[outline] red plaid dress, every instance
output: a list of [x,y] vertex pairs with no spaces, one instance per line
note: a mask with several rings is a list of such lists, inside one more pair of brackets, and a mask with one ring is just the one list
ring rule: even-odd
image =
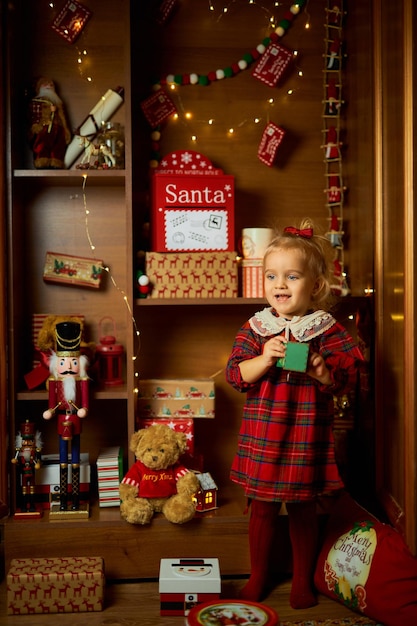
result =
[[[324,357],[334,384],[325,387],[305,373],[289,371],[273,366],[258,382],[249,384],[243,381],[238,363],[262,354],[263,344],[274,334],[278,334],[277,329],[265,328],[256,316],[244,324],[238,333],[226,368],[226,380],[237,390],[247,394],[238,442],[238,448],[231,469],[231,480],[243,486],[247,497],[272,501],[308,501],[321,494],[327,494],[344,487],[335,459],[333,431],[333,396],[357,390],[360,369],[364,366],[364,358],[361,351],[347,331],[332,316],[321,311],[315,313],[317,323],[311,321],[298,330],[297,339],[310,342],[310,350],[318,352]],[[288,327],[280,331],[294,341],[294,336]],[[265,309],[269,316],[273,316],[272,309]],[[303,324],[304,318],[300,318],[299,326]]]

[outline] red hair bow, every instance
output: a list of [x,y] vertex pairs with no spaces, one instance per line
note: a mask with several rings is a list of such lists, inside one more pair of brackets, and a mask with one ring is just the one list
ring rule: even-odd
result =
[[313,235],[313,228],[299,229],[296,228],[291,226],[284,229],[284,233],[287,233],[295,236],[299,236],[305,238],[311,238]]

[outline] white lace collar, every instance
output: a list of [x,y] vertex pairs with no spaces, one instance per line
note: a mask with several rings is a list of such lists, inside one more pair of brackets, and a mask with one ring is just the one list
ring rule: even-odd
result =
[[265,337],[280,333],[285,329],[285,336],[288,340],[290,331],[295,339],[301,342],[306,342],[320,335],[333,326],[336,322],[335,318],[329,313],[322,310],[315,311],[304,316],[295,316],[290,320],[274,315],[272,307],[266,307],[261,311],[257,312],[249,321],[252,330],[261,336]]

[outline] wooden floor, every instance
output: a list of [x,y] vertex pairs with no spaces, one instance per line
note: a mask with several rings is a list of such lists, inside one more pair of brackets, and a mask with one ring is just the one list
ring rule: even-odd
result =
[[[76,613],[53,615],[6,616],[6,584],[4,580],[0,586],[0,626],[56,626],[57,622],[61,626],[183,626],[186,618],[180,617],[161,617],[159,613],[159,604],[158,581],[107,584],[105,592],[105,609],[101,612]],[[348,617],[358,617],[358,615],[339,604],[323,596],[318,596],[318,605],[310,609],[304,610],[292,610],[289,604],[289,596],[291,581],[287,579],[279,583],[273,591],[263,603],[273,608],[278,614],[281,621],[289,621],[329,619],[342,619]],[[222,598],[235,599],[238,589],[244,584],[244,580],[222,580]]]

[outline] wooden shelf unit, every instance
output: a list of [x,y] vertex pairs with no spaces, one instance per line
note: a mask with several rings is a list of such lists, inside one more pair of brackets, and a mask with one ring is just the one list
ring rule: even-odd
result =
[[[126,303],[133,303],[131,100],[130,89],[130,3],[122,3],[115,12],[113,3],[89,0],[87,4],[93,15],[74,45],[69,43],[50,28],[55,12],[48,2],[31,3],[15,0],[9,4],[6,20],[8,44],[7,57],[9,69],[7,135],[8,206],[7,219],[8,254],[9,400],[9,458],[14,457],[14,438],[24,420],[31,419],[42,433],[44,454],[57,453],[58,445],[55,420],[47,422],[41,418],[48,402],[46,388],[28,389],[23,378],[33,368],[32,314],[81,315],[85,316],[85,341],[99,344],[100,319],[108,316],[114,319],[117,340],[125,349],[123,373],[124,385],[104,389],[92,380],[90,391],[90,414],[82,425],[81,450],[90,454],[90,463],[94,464],[100,448],[118,444],[126,451],[129,434],[134,430],[134,383],[133,356],[137,348],[131,311]],[[121,124],[125,132],[125,168],[110,170],[78,169],[76,165],[82,157],[82,151],[69,170],[34,169],[32,153],[27,138],[27,111],[33,84],[40,75],[54,79],[58,94],[64,102],[70,127],[74,129],[81,125],[91,110],[109,89],[124,88],[124,102],[110,119]],[[43,280],[44,256],[50,251],[103,261],[105,269],[98,289],[73,285],[48,284]],[[15,510],[16,477],[10,466],[10,514]],[[17,525],[16,532],[26,534],[28,528]],[[6,531],[5,552],[10,555]]]
[[[9,455],[14,455],[13,439],[21,421],[34,418],[44,437],[44,453],[55,453],[59,447],[54,423],[45,423],[41,417],[47,402],[46,390],[27,391],[22,377],[32,368],[31,331],[32,313],[85,314],[88,340],[98,342],[98,323],[103,314],[115,317],[117,340],[126,347],[125,386],[109,390],[91,387],[91,410],[82,434],[82,451],[89,451],[92,466],[101,447],[120,444],[127,454],[129,436],[135,428],[135,378],[213,378],[216,390],[216,419],[195,419],[195,443],[219,488],[219,510],[198,516],[185,526],[174,526],[158,515],[148,527],[131,526],[121,520],[119,510],[100,509],[93,500],[89,519],[82,522],[50,522],[47,513],[40,521],[20,522],[10,517],[3,522],[5,568],[13,557],[102,554],[109,579],[156,577],[160,559],[179,556],[219,556],[223,575],[248,574],[247,519],[242,491],[230,483],[229,470],[235,452],[244,399],[225,382],[224,369],[236,332],[243,322],[266,303],[261,299],[237,298],[179,300],[137,299],[133,277],[138,235],[148,209],[148,182],[149,130],[141,119],[139,105],[150,70],[149,53],[152,34],[147,37],[139,15],[150,10],[146,3],[128,2],[116,6],[109,0],[85,0],[93,15],[76,46],[68,44],[50,29],[51,10],[47,1],[12,0],[8,26],[10,70],[8,132],[8,253],[9,383]],[[125,127],[125,170],[106,172],[90,170],[35,171],[25,136],[25,89],[34,76],[44,74],[53,77],[75,128],[105,91],[120,84],[125,88],[124,104],[113,118]],[[265,215],[256,214],[260,226],[275,225],[278,191],[270,186],[269,170],[255,160],[258,137],[253,137],[242,169],[236,168],[240,191],[235,234],[244,226],[253,225],[254,207],[265,207]],[[87,234],[95,244],[94,254],[109,266],[115,285],[108,276],[99,290],[45,284],[42,279],[45,252],[50,249],[87,257],[92,254]],[[279,198],[285,219],[289,221],[312,211],[323,196],[318,173],[316,136],[311,131],[287,189],[300,192],[295,204],[292,192]],[[217,164],[232,173],[236,154],[222,139],[215,148]],[[245,13],[227,41],[227,58],[242,53],[238,33],[249,25]],[[354,330],[354,321],[348,321],[361,299],[348,298],[341,304],[340,319]],[[88,68],[94,80],[90,84],[77,66],[76,50],[86,48],[91,62]],[[180,21],[188,34],[197,34],[196,22],[201,19],[201,8],[190,2],[190,19]],[[239,84],[239,98],[234,94],[229,100],[240,105],[246,89],[252,99],[253,88],[248,73]],[[303,97],[301,114],[294,109],[293,127],[304,123],[305,105],[316,105],[315,96],[306,101]],[[221,66],[223,49],[210,39],[210,47],[198,53],[218,56],[215,62]],[[309,169],[309,183],[299,187],[299,164]],[[139,334],[138,342],[124,297],[131,303]],[[180,56],[189,57],[189,49],[176,39]],[[15,483],[11,481],[10,508],[13,513]],[[282,185],[279,171],[273,175],[276,186]],[[283,543],[288,546],[283,515]],[[314,61],[314,50],[305,56]],[[311,79],[312,93],[319,92]]]

